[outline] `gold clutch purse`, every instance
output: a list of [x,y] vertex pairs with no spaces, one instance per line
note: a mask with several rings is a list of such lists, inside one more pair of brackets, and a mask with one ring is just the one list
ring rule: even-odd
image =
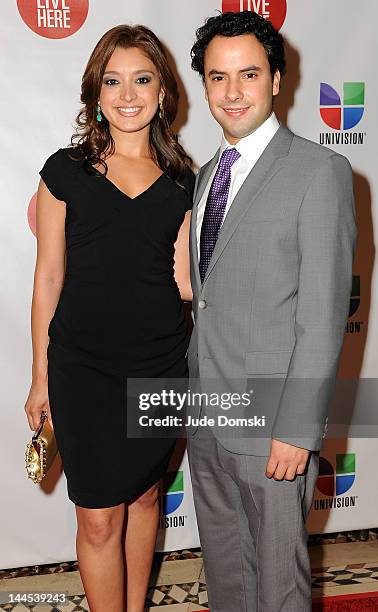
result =
[[43,411],[41,415],[41,419],[39,428],[34,434],[31,440],[27,445],[25,454],[26,468],[28,476],[35,483],[39,483],[42,481],[53,462],[58,451],[55,435],[53,430],[47,419],[47,412]]

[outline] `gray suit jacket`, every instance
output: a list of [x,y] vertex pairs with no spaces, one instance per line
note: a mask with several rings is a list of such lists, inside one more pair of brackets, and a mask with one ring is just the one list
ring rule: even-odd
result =
[[208,381],[223,391],[231,387],[230,380],[243,382],[244,390],[251,387],[249,379],[280,379],[280,389],[268,395],[270,420],[264,437],[223,437],[216,428],[215,434],[226,449],[242,454],[269,455],[271,437],[313,450],[321,450],[330,396],[342,346],[351,290],[353,256],[356,234],[352,171],[347,159],[333,151],[297,136],[281,125],[235,197],[223,224],[203,284],[200,280],[196,237],[197,207],[218,157],[218,152],[199,172],[195,187],[190,240],[194,327],[188,354],[191,379],[199,378],[203,391],[209,390]]

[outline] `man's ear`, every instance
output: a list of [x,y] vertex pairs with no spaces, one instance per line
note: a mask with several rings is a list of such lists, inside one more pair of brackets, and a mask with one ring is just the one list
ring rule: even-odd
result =
[[207,90],[205,82],[204,83],[204,89],[205,99],[208,103],[208,97]]
[[281,75],[279,70],[277,69],[273,77],[272,90],[272,95],[274,96],[278,95],[278,94],[280,90],[280,85]]

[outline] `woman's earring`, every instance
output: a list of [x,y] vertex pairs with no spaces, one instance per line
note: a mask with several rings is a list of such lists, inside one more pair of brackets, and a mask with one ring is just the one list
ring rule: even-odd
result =
[[163,97],[160,97],[159,100],[159,118],[162,119],[163,119],[164,115]]
[[102,121],[101,108],[100,104],[98,101],[97,108],[97,116],[96,118],[98,122],[101,122]]

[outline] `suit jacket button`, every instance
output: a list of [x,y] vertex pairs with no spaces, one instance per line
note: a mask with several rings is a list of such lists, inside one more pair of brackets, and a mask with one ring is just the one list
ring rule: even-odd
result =
[[207,304],[206,300],[199,300],[198,305],[200,309],[206,309],[207,305]]

